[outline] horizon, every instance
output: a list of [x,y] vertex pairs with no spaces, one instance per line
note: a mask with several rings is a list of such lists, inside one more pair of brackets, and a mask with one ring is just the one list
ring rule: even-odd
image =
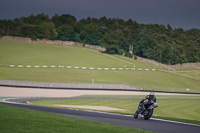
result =
[[193,28],[200,29],[200,19],[199,15],[200,9],[200,0],[178,0],[174,1],[170,0],[165,0],[161,1],[157,0],[139,0],[141,1],[133,0],[107,0],[109,1],[103,0],[100,1],[96,0],[59,0],[55,2],[54,0],[29,0],[31,1],[23,0],[18,1],[12,0],[1,0],[0,9],[0,19],[7,19],[12,20],[16,18],[29,16],[32,14],[36,14],[43,13],[52,16],[56,14],[60,15],[63,14],[69,14],[76,17],[78,20],[89,17],[93,18],[99,18],[105,16],[108,18],[119,18],[125,20],[131,19],[136,21],[137,23],[148,24],[154,24],[165,25],[169,24],[173,28],[182,28],[185,30],[191,29]]
[[[115,17],[109,17],[103,16],[101,17],[97,17],[99,18],[94,17],[90,17],[90,18],[94,18],[99,19],[103,17],[106,17],[108,19],[121,19],[125,21],[128,21],[130,19],[133,21],[135,21],[139,24],[152,25],[150,24],[155,25],[153,24],[163,25],[167,28],[167,26],[168,24],[165,25],[166,24],[152,23],[143,23],[137,22],[137,21],[130,18],[125,20],[126,19]],[[52,17],[56,15],[56,14],[52,15],[46,14],[42,12],[41,13],[35,14],[31,14],[27,16],[22,16],[10,19],[0,19],[1,20],[13,20],[18,19],[24,17],[26,18],[32,15],[37,16],[39,14],[49,15],[48,16],[51,20],[52,18]],[[169,24],[171,26],[173,30],[175,29],[182,28],[183,30],[187,30],[196,29],[200,30],[200,28],[195,28],[185,29],[182,27],[172,27],[173,26]],[[74,16],[76,19],[76,21],[80,21],[81,19],[85,19],[89,18],[89,16],[84,18],[78,18],[75,16],[71,14],[65,13],[68,15]],[[57,15],[61,16],[62,15],[66,15],[64,14],[57,14]]]

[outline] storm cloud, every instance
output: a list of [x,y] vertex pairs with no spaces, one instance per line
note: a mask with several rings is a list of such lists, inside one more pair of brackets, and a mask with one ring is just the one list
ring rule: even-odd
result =
[[198,28],[200,29],[200,19],[199,15],[200,11],[200,0],[0,0],[0,19],[13,19],[19,17],[25,16],[26,17],[32,14],[36,15],[37,14],[42,13],[47,14],[51,17],[55,14],[70,14],[74,16],[78,19],[84,18],[91,17],[99,18],[105,16],[109,18],[121,18],[125,20],[131,19],[137,21],[138,23],[151,24],[149,23],[158,24],[163,24],[165,25],[170,24],[173,28],[177,28],[181,27],[185,29]]

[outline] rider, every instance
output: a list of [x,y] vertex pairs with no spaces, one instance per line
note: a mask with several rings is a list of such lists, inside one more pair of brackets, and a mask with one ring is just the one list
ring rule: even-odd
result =
[[[141,110],[143,110],[148,107],[148,105],[152,102],[150,101],[156,102],[156,97],[154,92],[151,92],[150,94],[145,97],[146,98],[141,100],[139,105],[141,106]],[[144,101],[149,100],[146,102]],[[144,106],[143,107],[143,105],[144,105]],[[145,108],[144,109],[144,107],[145,107]]]

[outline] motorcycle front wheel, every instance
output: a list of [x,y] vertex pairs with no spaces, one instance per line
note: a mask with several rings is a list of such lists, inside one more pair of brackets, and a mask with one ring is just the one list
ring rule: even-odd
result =
[[151,110],[146,110],[149,112],[145,115],[144,116],[145,121],[146,120],[150,119],[151,115],[152,117],[153,112],[152,108]]
[[138,118],[139,112],[139,110],[137,110],[134,115],[134,118]]

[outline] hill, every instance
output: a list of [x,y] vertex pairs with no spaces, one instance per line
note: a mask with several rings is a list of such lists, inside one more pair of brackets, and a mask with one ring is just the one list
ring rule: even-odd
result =
[[147,90],[155,90],[176,91],[180,91],[184,92],[189,89],[190,92],[200,92],[199,88],[200,84],[199,79],[191,78],[187,76],[178,75],[173,73],[170,73],[151,64],[146,63],[135,60],[125,57],[117,55],[110,55],[86,48],[70,46],[54,45],[34,43],[17,42],[14,41],[0,40],[0,79],[9,80],[33,81],[44,82],[52,82],[75,83],[91,83],[94,81],[95,83],[114,84],[123,84]]
[[[130,19],[126,21],[122,19],[114,18],[110,18],[102,17],[98,19],[89,17],[86,19],[82,19],[78,21],[75,17],[68,14],[59,15],[55,15],[50,19],[48,15],[42,14],[36,15],[31,15],[27,17],[16,18],[15,20],[0,20],[0,36],[7,36],[5,35],[14,36],[29,37],[33,39],[48,39],[53,40],[72,41],[101,46],[105,47],[107,51],[106,52],[110,54],[118,54],[120,55],[124,54],[131,57],[134,55],[141,57],[152,59],[159,62],[170,65],[186,63],[193,62],[200,62],[200,29],[195,29],[185,30],[181,28],[177,28],[173,29],[170,25],[165,26],[156,24],[140,24]],[[130,49],[131,53],[128,53]]]

